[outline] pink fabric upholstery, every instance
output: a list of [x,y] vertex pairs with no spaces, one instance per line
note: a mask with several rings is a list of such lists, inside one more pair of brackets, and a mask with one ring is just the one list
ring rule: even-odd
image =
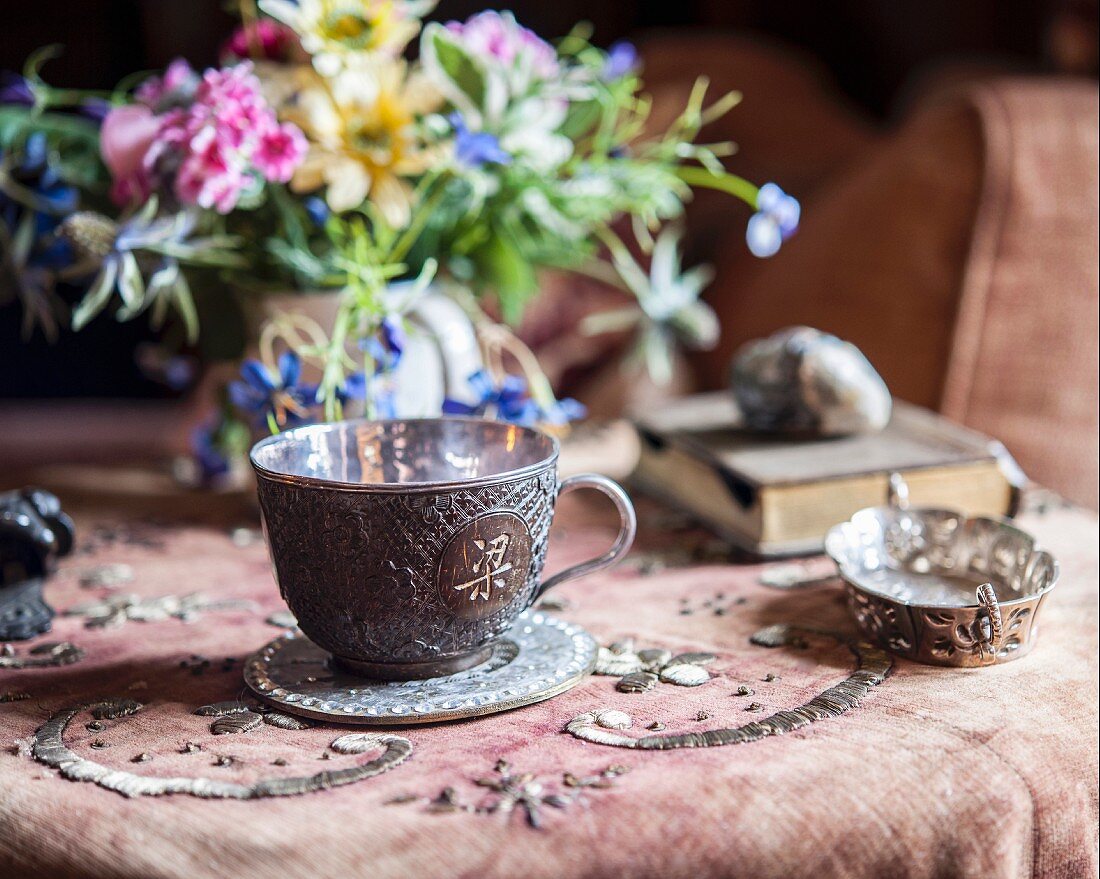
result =
[[941,404],[944,414],[1002,439],[1032,477],[1095,509],[1098,504],[1100,349],[1098,342],[1100,271],[1097,252],[1100,163],[1096,85],[1088,83],[1005,80],[972,87],[959,98],[973,105],[981,117],[984,148],[983,190],[964,279]]

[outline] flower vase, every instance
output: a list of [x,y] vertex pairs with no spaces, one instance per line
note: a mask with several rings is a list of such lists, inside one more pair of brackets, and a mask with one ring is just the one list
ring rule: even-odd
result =
[[[402,316],[406,337],[400,360],[386,379],[392,391],[394,416],[403,418],[439,416],[445,398],[467,400],[470,396],[468,378],[484,365],[474,324],[460,305],[437,287],[429,287]],[[250,294],[243,300],[249,341],[246,356],[257,357],[260,353],[260,339],[263,327],[269,322],[304,317],[329,335],[337,319],[343,290],[324,290],[308,292],[279,292],[261,295]],[[321,366],[307,358],[303,360],[302,377],[305,382],[316,383],[321,379]],[[406,292],[402,284],[393,284],[388,294],[395,306]],[[357,361],[362,356],[350,342],[347,351]]]

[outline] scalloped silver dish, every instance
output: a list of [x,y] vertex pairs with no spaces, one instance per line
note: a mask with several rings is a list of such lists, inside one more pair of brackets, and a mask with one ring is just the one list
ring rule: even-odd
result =
[[1043,602],[1055,586],[1059,575],[1057,560],[1037,545],[1034,537],[1003,518],[968,517],[957,511],[892,505],[864,509],[828,532],[825,550],[837,564],[846,585],[848,606],[863,634],[898,655],[924,663],[963,667],[988,666],[1022,657],[1034,646],[1038,631],[1037,618]]
[[590,673],[595,664],[598,647],[594,639],[580,627],[530,609],[520,614],[514,624],[496,643],[489,659],[476,667],[446,676],[414,681],[377,681],[349,674],[332,663],[330,655],[297,631],[272,641],[246,661],[243,675],[247,684],[262,700],[283,710],[326,722],[373,725],[407,725],[447,721],[482,716],[542,701],[570,689]]

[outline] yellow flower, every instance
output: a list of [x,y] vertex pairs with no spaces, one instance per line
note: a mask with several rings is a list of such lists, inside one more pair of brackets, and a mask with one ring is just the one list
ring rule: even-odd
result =
[[293,190],[306,193],[326,186],[326,199],[332,211],[341,212],[356,208],[369,198],[393,227],[401,228],[409,222],[412,190],[405,178],[422,174],[440,157],[425,147],[416,130],[416,117],[437,108],[441,97],[418,70],[410,73],[404,61],[377,61],[347,70],[328,80],[320,80],[298,93],[295,99],[284,104],[282,116],[302,128],[312,146],[290,183]]
[[299,34],[304,49],[312,55],[319,70],[327,74],[335,73],[349,58],[364,53],[381,52],[396,56],[419,31],[421,17],[433,9],[436,0],[287,0],[260,0],[259,6],[266,13],[288,25]]

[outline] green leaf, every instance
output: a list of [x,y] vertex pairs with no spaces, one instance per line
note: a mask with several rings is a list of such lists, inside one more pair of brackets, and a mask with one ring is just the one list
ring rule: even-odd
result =
[[182,271],[178,276],[173,288],[173,300],[177,310],[184,324],[188,344],[193,344],[199,339],[199,321],[196,306],[188,283]]
[[478,249],[475,258],[485,273],[488,281],[496,293],[504,320],[511,324],[519,323],[525,303],[537,290],[537,277],[533,267],[510,236],[499,229]]
[[431,54],[438,68],[457,89],[477,108],[483,107],[486,94],[486,82],[485,75],[478,61],[470,55],[453,39],[445,28],[438,26],[429,26],[425,31],[426,45],[430,46]]
[[565,120],[559,129],[560,133],[575,142],[594,129],[601,117],[601,105],[596,99],[574,102],[569,105]]
[[81,301],[74,309],[72,315],[72,329],[79,331],[104,309],[114,291],[118,267],[117,260],[108,260],[102,267],[100,272],[89,291]]
[[122,264],[118,279],[118,289],[121,297],[126,307],[125,311],[120,313],[120,320],[128,319],[129,313],[139,311],[145,294],[145,284],[137,261],[132,253],[126,252],[121,257]]

